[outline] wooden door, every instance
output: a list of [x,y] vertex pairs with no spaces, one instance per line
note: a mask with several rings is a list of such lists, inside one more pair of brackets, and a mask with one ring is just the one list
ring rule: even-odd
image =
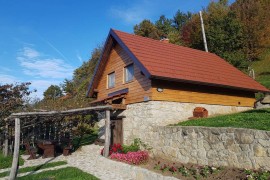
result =
[[118,119],[114,120],[111,120],[111,142],[112,146],[114,144],[123,144],[123,126],[122,119]]

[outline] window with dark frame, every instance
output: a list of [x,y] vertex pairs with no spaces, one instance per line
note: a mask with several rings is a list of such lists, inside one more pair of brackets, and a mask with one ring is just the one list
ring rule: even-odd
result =
[[125,82],[129,82],[133,80],[134,78],[134,66],[135,65],[131,64],[125,67]]
[[111,72],[113,73],[108,74],[108,88],[113,88],[115,85],[115,72]]

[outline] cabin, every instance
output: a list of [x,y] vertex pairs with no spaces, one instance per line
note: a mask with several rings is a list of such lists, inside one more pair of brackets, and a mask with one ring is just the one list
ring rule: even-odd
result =
[[166,125],[175,123],[186,120],[193,116],[193,112],[196,107],[206,109],[209,115],[232,113],[247,110],[253,108],[255,100],[255,93],[259,92],[268,93],[269,90],[242,72],[237,69],[215,54],[172,44],[168,43],[168,40],[155,40],[111,29],[108,36],[102,53],[89,86],[87,97],[97,98],[92,102],[95,104],[110,104],[123,110],[122,114],[125,118],[116,120],[113,124],[116,129],[114,136],[117,140],[112,143],[127,143],[131,141],[135,138],[147,139],[147,133],[153,133],[156,125]]

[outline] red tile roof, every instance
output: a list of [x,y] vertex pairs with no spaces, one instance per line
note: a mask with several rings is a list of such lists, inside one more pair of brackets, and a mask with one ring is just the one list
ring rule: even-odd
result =
[[111,30],[110,34],[123,48],[129,52],[133,59],[137,61],[136,64],[144,70],[144,72],[152,78],[158,78],[172,80],[186,81],[196,83],[207,84],[217,86],[224,86],[234,88],[250,90],[256,92],[260,91],[265,92],[269,92],[269,90],[221,58],[215,54],[189,48],[172,44],[165,43],[160,41],[131,34],[130,34],[115,30]]

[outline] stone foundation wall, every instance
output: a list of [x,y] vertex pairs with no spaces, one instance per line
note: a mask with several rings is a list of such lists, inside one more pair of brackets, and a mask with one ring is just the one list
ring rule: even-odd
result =
[[123,129],[124,143],[130,143],[135,138],[140,138],[143,140],[147,140],[149,136],[148,133],[153,131],[153,126],[163,126],[176,123],[187,120],[188,118],[193,116],[193,111],[195,107],[203,107],[207,109],[210,116],[212,115],[233,113],[247,110],[252,108],[248,107],[239,107],[233,106],[213,105],[204,104],[184,103],[174,102],[158,101],[148,101],[150,102],[145,102],[127,105],[127,109],[121,114],[127,117],[123,119]]
[[146,142],[153,147],[153,155],[159,157],[185,163],[192,163],[201,165],[222,166],[226,166],[251,169],[257,169],[262,168],[270,170],[270,131],[263,131],[246,129],[226,128],[191,127],[168,126],[166,127],[153,127],[152,132],[148,132]]

